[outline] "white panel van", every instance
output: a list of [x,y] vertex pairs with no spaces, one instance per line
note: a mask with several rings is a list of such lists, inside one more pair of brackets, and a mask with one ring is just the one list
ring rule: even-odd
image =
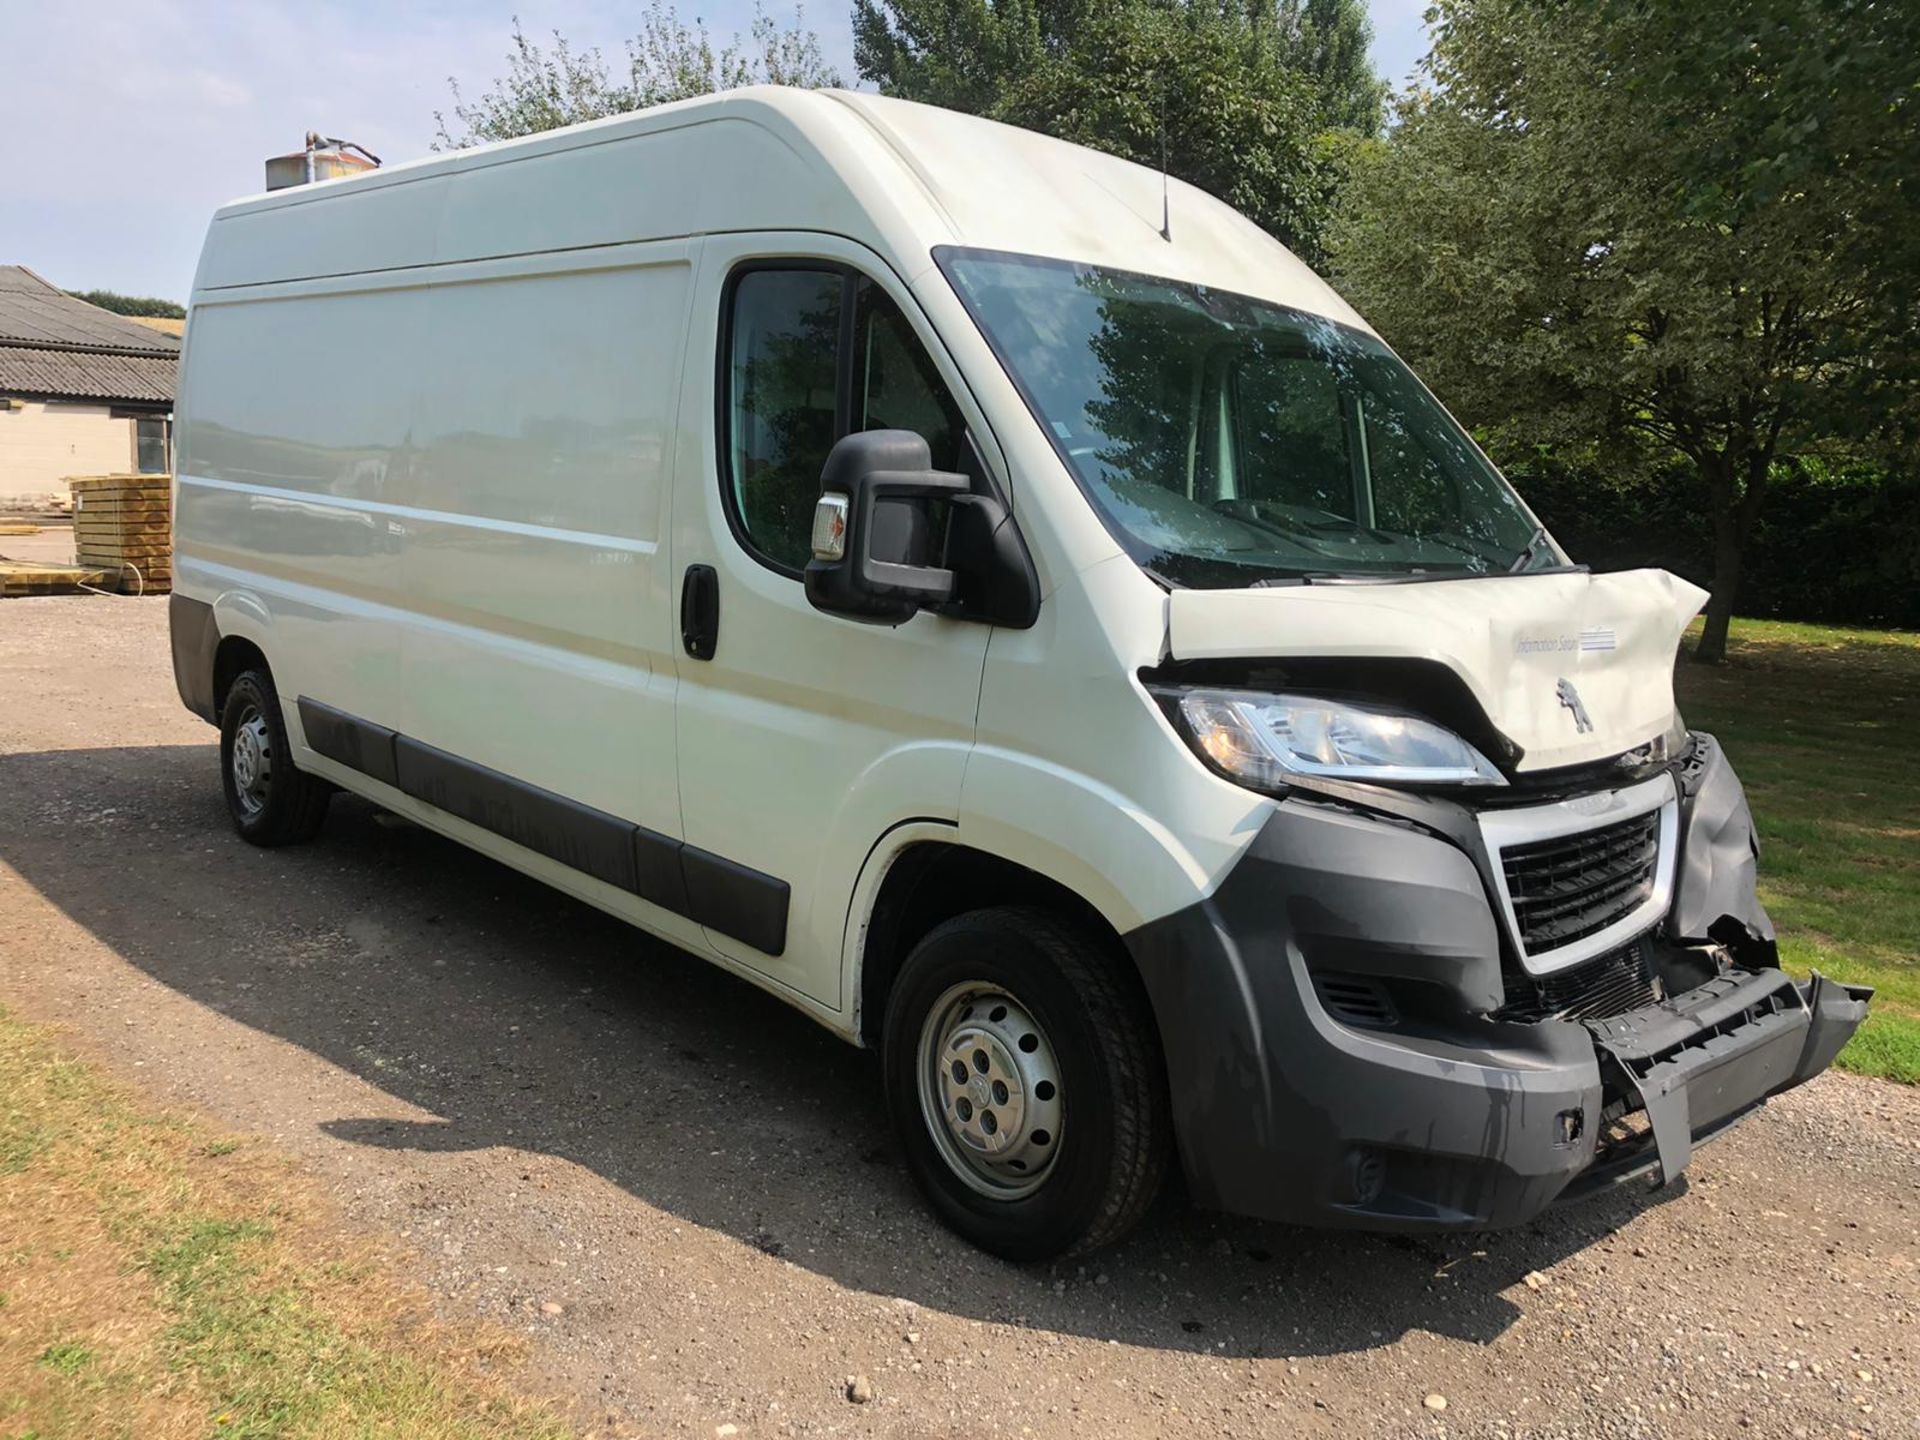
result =
[[985,121],[860,94],[755,88],[229,204],[211,223],[193,294],[179,393],[173,659],[182,700],[221,730],[222,781],[238,832],[266,846],[314,838],[335,789],[349,790],[725,966],[858,1044],[877,1047],[904,1158],[936,1211],[970,1240],[1009,1257],[1045,1257],[1114,1241],[1143,1213],[1176,1156],[1199,1203],[1293,1222],[1405,1230],[1506,1226],[1633,1171],[1680,1172],[1694,1143],[1826,1066],[1865,1014],[1866,991],[1783,974],[1755,886],[1755,831],[1721,748],[1675,714],[1670,666],[1703,591],[1660,571],[1597,575],[1572,563],[1436,399],[1329,287],[1244,217],[1155,171]]

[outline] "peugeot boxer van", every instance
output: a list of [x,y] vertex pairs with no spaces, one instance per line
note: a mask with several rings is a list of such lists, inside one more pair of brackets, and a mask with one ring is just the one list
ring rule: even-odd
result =
[[185,705],[220,728],[221,779],[238,833],[262,846],[312,840],[337,789],[354,793],[711,960],[876,1051],[904,1162],[944,1221],[1005,1257],[1039,1258],[1111,1243],[1139,1219],[1176,1161],[1200,1204],[1303,1224],[1406,1230],[1508,1226],[1629,1174],[1678,1175],[1696,1144],[1827,1065],[1863,1017],[1868,991],[1783,973],[1755,886],[1756,832],[1723,750],[1676,714],[1670,672],[1702,590],[1658,570],[1597,575],[1572,562],[1456,422],[1348,305],[1283,247],[1221,202],[1151,170],[1005,126],[865,94],[749,89],[241,201],[217,212],[197,272],[178,401],[173,662]]

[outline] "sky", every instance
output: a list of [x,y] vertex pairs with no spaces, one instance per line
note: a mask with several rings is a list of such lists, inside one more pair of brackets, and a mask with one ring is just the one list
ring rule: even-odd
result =
[[[259,190],[266,157],[299,149],[309,128],[355,140],[390,162],[425,155],[435,132],[434,111],[451,108],[449,76],[478,93],[503,71],[515,12],[531,36],[558,29],[578,46],[597,44],[612,55],[636,28],[639,0],[155,0],[0,0],[0,264],[24,264],[59,286],[186,300],[206,224],[218,204]],[[1375,66],[1398,86],[1424,51],[1424,0],[1371,0]],[[803,17],[820,37],[827,58],[850,82],[855,78],[848,4],[812,0]],[[703,15],[717,38],[747,28],[753,0],[680,0],[682,16]],[[769,13],[785,18],[785,0],[772,0]]]

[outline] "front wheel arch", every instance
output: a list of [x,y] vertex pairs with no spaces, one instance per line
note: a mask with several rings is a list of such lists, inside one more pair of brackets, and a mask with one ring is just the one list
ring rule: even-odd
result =
[[1091,927],[1113,941],[1115,958],[1138,980],[1137,972],[1117,933],[1098,909],[1063,883],[1017,863],[957,842],[923,839],[909,843],[884,861],[886,868],[867,911],[858,953],[857,1026],[859,1044],[872,1048],[880,1046],[889,994],[902,963],[918,942],[940,924],[966,912],[996,907],[1019,906],[1049,911],[1067,922]]

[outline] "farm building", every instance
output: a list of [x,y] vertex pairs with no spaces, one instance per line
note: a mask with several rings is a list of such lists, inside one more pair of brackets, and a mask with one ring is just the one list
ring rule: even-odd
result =
[[72,298],[25,267],[0,265],[0,510],[37,509],[66,498],[65,477],[130,472],[163,473],[168,469],[169,433],[180,342],[175,336]]

